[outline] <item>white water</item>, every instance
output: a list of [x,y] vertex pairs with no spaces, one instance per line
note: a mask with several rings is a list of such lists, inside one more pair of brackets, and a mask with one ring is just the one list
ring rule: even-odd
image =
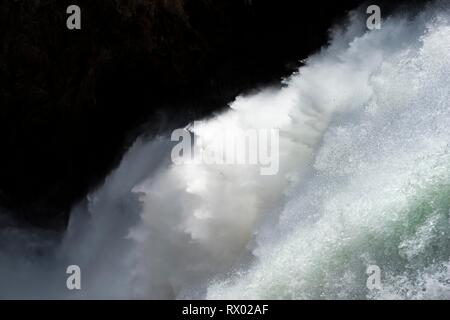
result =
[[[67,233],[61,243],[51,235],[29,232],[25,235],[11,227],[0,230],[0,297],[123,298],[249,298],[299,299],[318,298],[450,298],[450,188],[448,182],[450,171],[450,15],[445,1],[410,19],[398,16],[384,20],[381,30],[369,31],[365,30],[365,16],[352,15],[347,29],[335,29],[330,46],[308,59],[305,66],[284,83],[283,88],[266,89],[254,95],[236,98],[230,110],[207,121],[197,133],[214,149],[215,129],[280,129],[280,173],[274,176],[261,176],[258,166],[193,165],[173,166],[170,161],[171,144],[166,136],[150,141],[139,139],[125,157],[121,165],[95,194],[74,210]],[[70,264],[80,265],[82,272],[82,291],[70,292],[65,288],[65,268]],[[382,290],[367,290],[365,269],[373,263],[382,269]]]

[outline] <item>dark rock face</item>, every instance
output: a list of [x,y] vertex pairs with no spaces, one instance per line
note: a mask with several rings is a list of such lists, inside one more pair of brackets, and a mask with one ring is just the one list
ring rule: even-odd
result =
[[[336,1],[316,1],[307,6],[303,1],[219,0],[13,0],[0,2],[0,205],[20,220],[45,227],[64,226],[71,206],[99,183],[118,162],[129,144],[144,129],[152,132],[169,129],[222,108],[240,92],[277,79],[294,71],[298,61],[326,43],[328,29],[334,21],[359,4],[358,0]],[[66,28],[66,7],[75,3],[82,8],[82,30],[70,31]]]

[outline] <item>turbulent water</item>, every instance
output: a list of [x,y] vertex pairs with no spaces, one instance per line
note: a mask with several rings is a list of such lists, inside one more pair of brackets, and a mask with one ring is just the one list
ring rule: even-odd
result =
[[[329,46],[305,61],[305,65],[278,88],[268,88],[251,95],[238,97],[226,112],[205,121],[195,133],[206,142],[203,147],[213,152],[217,141],[215,130],[263,129],[275,128],[280,130],[280,172],[273,176],[262,176],[257,166],[229,165],[173,165],[169,156],[173,145],[169,137],[138,140],[101,188],[73,210],[68,230],[63,238],[37,230],[21,231],[5,220],[0,233],[0,298],[129,298],[288,299],[450,299],[450,12],[446,1],[436,3],[414,16],[398,15],[385,19],[380,30],[367,31],[364,15],[352,14],[347,25],[334,28]],[[66,287],[66,266],[78,264],[82,271],[82,291],[69,291]],[[381,269],[381,289],[367,288],[367,268],[375,264]]]

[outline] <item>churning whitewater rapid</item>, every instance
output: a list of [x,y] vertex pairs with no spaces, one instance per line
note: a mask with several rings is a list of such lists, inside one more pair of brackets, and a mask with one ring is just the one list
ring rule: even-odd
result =
[[[38,230],[20,230],[11,225],[0,230],[0,298],[104,298],[315,299],[395,299],[450,298],[450,14],[447,1],[434,4],[413,17],[397,15],[384,20],[381,30],[367,31],[364,15],[351,14],[347,26],[335,29],[328,47],[305,61],[305,65],[278,88],[269,88],[252,95],[238,97],[226,112],[204,121],[195,134],[203,139],[205,148],[214,153],[215,130],[280,129],[279,174],[264,177],[256,166],[191,164],[173,165],[170,156],[173,145],[169,137],[140,138],[100,189],[73,210],[67,232],[62,239]],[[80,266],[82,273],[82,290],[69,292],[66,287],[66,267],[73,264]],[[366,269],[370,265],[377,265],[381,271],[382,289],[368,290]]]

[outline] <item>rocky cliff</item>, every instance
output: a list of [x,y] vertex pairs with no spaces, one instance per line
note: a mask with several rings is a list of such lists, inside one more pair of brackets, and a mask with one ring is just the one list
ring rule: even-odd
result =
[[[104,179],[106,175],[118,162],[126,149],[136,136],[144,131],[153,132],[169,129],[222,108],[240,92],[275,81],[295,70],[300,60],[326,43],[328,28],[349,9],[354,8],[360,1],[317,1],[307,4],[302,1],[222,0],[17,0],[0,2],[0,206],[24,222],[50,227],[65,225],[70,207]],[[82,29],[69,31],[66,27],[66,7],[75,3],[82,8]]]

